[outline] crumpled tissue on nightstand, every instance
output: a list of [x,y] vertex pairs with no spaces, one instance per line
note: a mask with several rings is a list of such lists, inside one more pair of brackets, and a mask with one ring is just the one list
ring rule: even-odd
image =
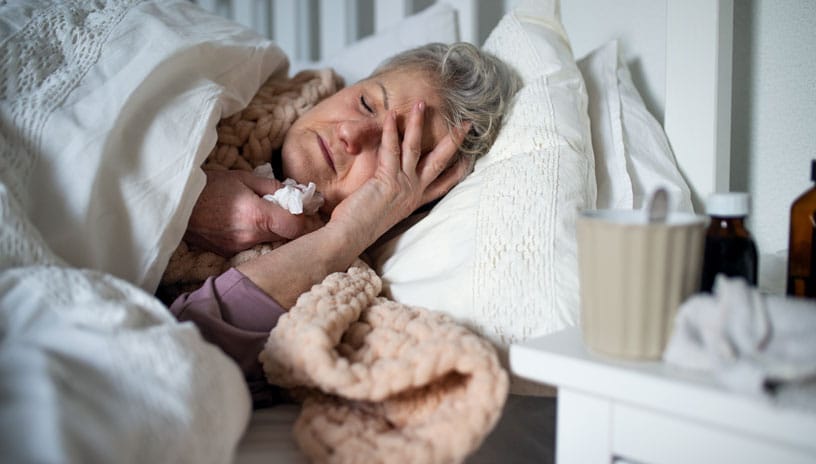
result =
[[710,371],[728,388],[744,392],[781,398],[783,393],[789,398],[785,402],[816,409],[816,300],[762,294],[741,278],[728,278],[718,275],[713,294],[696,294],[682,304],[674,322],[674,330],[663,355],[664,362],[686,368]]
[[[324,200],[321,193],[317,192],[315,184],[311,182],[307,185],[299,184],[292,179],[287,178],[283,183],[284,185],[272,194],[264,195],[263,199],[274,203],[286,209],[293,214],[315,214],[322,205]],[[268,163],[257,166],[252,172],[260,177],[274,178],[274,173],[271,164]]]

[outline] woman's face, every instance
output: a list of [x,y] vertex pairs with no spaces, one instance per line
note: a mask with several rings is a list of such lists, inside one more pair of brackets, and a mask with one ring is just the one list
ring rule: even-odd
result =
[[282,149],[282,174],[301,183],[314,182],[326,200],[321,211],[328,213],[339,203],[372,177],[376,170],[384,120],[392,109],[396,111],[399,134],[401,141],[407,117],[414,103],[423,100],[426,106],[422,142],[422,153],[430,152],[449,132],[439,110],[439,100],[426,75],[418,71],[394,71],[356,83],[324,100],[297,119],[286,135]]

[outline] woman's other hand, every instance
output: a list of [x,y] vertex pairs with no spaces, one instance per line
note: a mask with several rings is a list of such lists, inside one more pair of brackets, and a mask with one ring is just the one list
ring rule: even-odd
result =
[[472,160],[465,157],[457,158],[458,148],[469,127],[464,127],[445,137],[428,153],[423,155],[421,150],[425,108],[424,102],[416,102],[408,115],[403,139],[400,144],[395,113],[393,111],[385,118],[378,156],[378,166],[374,176],[338,205],[333,212],[328,226],[342,228],[350,240],[359,240],[358,246],[365,248],[371,244],[389,229],[405,218],[422,205],[439,198],[464,178],[472,167]]
[[283,185],[276,180],[258,176],[249,172],[231,170],[227,171],[206,170],[206,184],[194,207],[184,239],[190,243],[223,256],[230,256],[261,243],[285,239],[290,240],[321,227],[324,223],[315,215],[293,215],[283,208],[261,197],[273,193]]

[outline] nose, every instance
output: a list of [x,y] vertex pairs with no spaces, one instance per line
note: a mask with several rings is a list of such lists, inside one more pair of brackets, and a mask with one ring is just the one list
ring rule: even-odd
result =
[[346,152],[353,155],[358,155],[371,148],[376,149],[380,141],[382,132],[381,126],[378,122],[370,119],[364,120],[347,120],[339,122],[336,129],[338,137],[343,145]]

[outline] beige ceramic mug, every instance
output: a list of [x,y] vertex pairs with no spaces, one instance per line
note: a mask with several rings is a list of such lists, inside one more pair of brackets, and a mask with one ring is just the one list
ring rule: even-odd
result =
[[689,296],[698,290],[701,276],[706,217],[687,213],[671,213],[662,221],[650,222],[642,210],[596,210],[582,212],[577,219],[577,232],[582,332],[585,344],[592,352],[615,357],[633,359],[659,359],[671,333],[673,320],[678,307]]

